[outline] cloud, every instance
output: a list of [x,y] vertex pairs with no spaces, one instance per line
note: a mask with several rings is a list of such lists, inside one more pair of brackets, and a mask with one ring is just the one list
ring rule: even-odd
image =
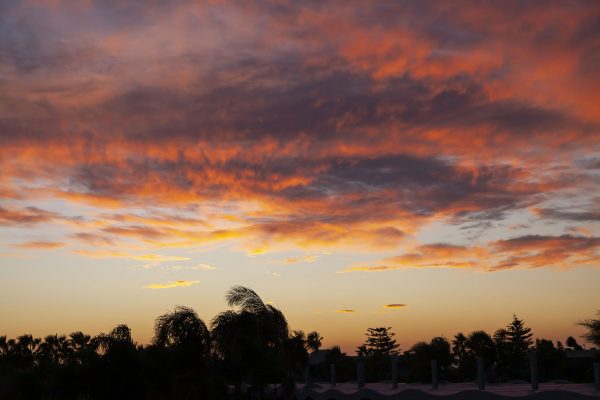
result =
[[195,269],[212,270],[218,269],[214,266],[209,264],[201,263],[194,266],[192,267]]
[[114,250],[96,250],[78,249],[71,252],[81,256],[92,258],[127,258],[131,257],[131,254],[122,251]]
[[156,254],[145,254],[141,255],[135,255],[130,258],[137,260],[150,262],[155,263],[161,263],[171,261],[177,261],[190,260],[190,257],[176,256],[171,256]]
[[105,250],[96,250],[78,249],[71,252],[85,257],[96,258],[125,258],[133,260],[147,262],[147,266],[149,267],[157,265],[161,263],[175,261],[187,261],[191,258],[182,256],[173,256],[157,254],[142,254],[140,255],[118,250],[113,250],[109,249]]
[[338,313],[354,313],[358,311],[354,309],[353,309],[339,309],[335,311]]
[[199,283],[201,281],[197,280],[188,281],[186,280],[178,280],[176,281],[172,281],[164,283],[153,283],[146,286],[143,288],[152,289],[168,289],[180,287],[188,287]]
[[283,260],[277,261],[277,263],[279,263],[287,265],[299,263],[312,263],[316,261],[318,257],[318,255],[305,255],[307,256],[299,257],[290,257]]
[[106,236],[92,233],[84,232],[79,232],[70,236],[73,238],[86,244],[94,246],[106,246],[115,245],[114,240]]
[[62,242],[46,241],[30,241],[27,242],[16,244],[13,246],[25,249],[34,249],[49,250],[56,249],[67,246],[67,244]]
[[562,220],[585,222],[600,222],[600,212],[594,211],[567,211],[552,209],[541,208],[537,208],[533,210],[536,214],[543,218]]
[[580,265],[597,265],[600,260],[600,238],[596,237],[575,236],[568,234],[559,236],[539,235],[527,235],[494,242],[491,248],[505,256],[489,268],[493,271],[518,268],[530,268],[557,267],[568,268]]
[[180,270],[214,270],[217,268],[209,264],[205,264],[201,263],[196,265],[190,266],[172,266],[167,269],[177,271]]
[[0,225],[9,226],[14,226],[23,225],[27,226],[51,221],[58,217],[59,214],[34,207],[26,207],[21,209],[17,208],[5,208],[0,206]]
[[442,243],[416,246],[413,251],[400,255],[383,259],[376,263],[354,265],[343,269],[338,273],[361,272],[379,272],[411,268],[465,268],[486,271],[497,271],[513,269],[558,268],[571,268],[583,265],[597,266],[600,259],[600,237],[565,234],[560,236],[544,235],[528,235],[518,236],[508,239],[492,241],[480,246],[459,246]]
[[470,247],[441,243],[422,245],[416,247],[413,252],[388,258],[381,260],[381,265],[359,265],[349,267],[339,272],[378,272],[398,269],[413,268],[470,268],[477,267],[481,259],[486,256],[486,249],[478,247]]
[[[597,43],[598,24],[593,2],[542,5],[529,2],[508,7],[493,3],[467,2],[469,6],[453,8],[442,4],[401,2],[375,6],[368,2],[345,2],[326,7],[312,2],[283,2],[274,7],[225,1],[199,5],[183,1],[168,7],[155,3],[146,7],[106,2],[78,8],[60,0],[51,4],[10,2],[3,6],[4,33],[0,38],[2,80],[0,132],[0,193],[15,204],[0,206],[0,225],[12,228],[65,220],[63,216],[43,209],[48,202],[67,202],[90,211],[96,225],[86,224],[57,241],[73,240],[94,247],[134,242],[141,247],[197,247],[216,242],[252,250],[250,256],[279,247],[311,250],[326,248],[408,251],[370,266],[353,266],[372,271],[414,267],[486,267],[473,260],[481,253],[494,266],[492,250],[474,247],[451,255],[412,243],[414,236],[433,223],[488,231],[513,214],[526,209],[538,209],[537,220],[599,222],[594,209],[554,210],[545,201],[562,197],[585,200],[598,184],[593,170],[599,150],[597,136],[600,119]],[[103,254],[89,249],[76,251],[83,256]],[[457,231],[457,243],[471,233]],[[310,261],[292,257],[287,262]]]
[[392,304],[390,304],[384,305],[384,308],[391,309],[398,309],[403,308],[408,306],[406,304],[394,303]]

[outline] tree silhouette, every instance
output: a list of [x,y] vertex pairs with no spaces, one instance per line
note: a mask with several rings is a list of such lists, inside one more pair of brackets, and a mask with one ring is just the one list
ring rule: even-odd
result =
[[377,327],[375,328],[368,328],[366,334],[367,338],[364,344],[356,349],[359,355],[373,356],[392,355],[398,354],[399,345],[396,342],[392,337],[396,334],[391,331],[392,327]]
[[507,330],[503,328],[497,330],[494,334],[493,338],[496,350],[496,368],[495,368],[497,376],[502,380],[507,376],[508,371],[508,367],[510,356],[510,350],[509,335]]
[[302,330],[294,330],[290,336],[286,341],[285,350],[287,369],[288,373],[287,378],[288,382],[294,380],[294,377],[300,377],[303,375],[304,371],[308,364],[309,360],[309,355],[307,350],[308,346],[306,336]]
[[451,348],[454,362],[457,366],[459,379],[464,379],[465,375],[467,356],[468,358],[466,343],[467,345],[467,338],[461,331],[454,336],[454,338],[451,343],[453,348]]
[[160,316],[155,320],[153,345],[162,352],[152,356],[161,360],[165,364],[161,366],[154,365],[153,370],[156,375],[166,375],[171,377],[171,387],[176,397],[195,398],[202,392],[214,398],[220,396],[220,386],[210,367],[211,338],[210,333],[206,325],[193,309],[185,306],[176,306],[172,312],[168,312]]
[[531,328],[526,327],[523,321],[519,319],[516,315],[513,315],[513,320],[507,327],[508,340],[512,348],[512,351],[519,354],[523,354],[527,352],[533,343],[532,337]]
[[465,377],[473,378],[476,376],[477,366],[476,361],[477,357],[483,357],[484,365],[487,367],[491,366],[494,362],[496,354],[493,340],[489,334],[481,330],[470,332],[465,343],[466,354],[463,360],[463,366],[462,370]]
[[483,357],[488,364],[493,362],[495,358],[495,348],[494,343],[492,339],[489,334],[484,331],[478,330],[480,331],[475,331],[469,334],[466,344],[466,347],[471,354],[477,357]]
[[317,331],[313,331],[309,333],[308,333],[306,337],[307,347],[314,352],[318,351],[318,350],[321,346],[321,345],[323,338]]
[[69,362],[70,362],[76,365],[80,365],[87,364],[97,357],[97,353],[96,353],[99,344],[97,340],[93,340],[91,336],[79,331],[70,334],[68,340],[70,349],[69,358]]
[[47,368],[56,365],[62,365],[70,358],[71,350],[68,340],[64,335],[59,336],[55,334],[46,336],[37,348],[34,354],[37,364]]
[[576,340],[573,336],[569,336],[566,341],[567,346],[573,349],[574,350],[582,350],[583,348],[582,346],[578,344]]
[[600,348],[600,310],[598,310],[596,314],[599,318],[593,319],[587,319],[578,323],[578,325],[585,327],[587,331],[582,337],[587,341],[594,344]]
[[103,353],[98,373],[103,378],[112,383],[104,388],[105,392],[104,395],[111,397],[119,397],[126,396],[132,398],[139,390],[138,385],[139,383],[138,378],[139,368],[136,347],[133,341],[130,328],[124,324],[120,324],[114,328],[107,334],[103,333],[94,338],[98,345],[99,350]]
[[515,315],[513,315],[513,321],[506,327],[509,346],[509,360],[510,369],[515,373],[517,378],[527,378],[527,354],[530,348],[533,343],[531,329],[525,326],[524,322]]
[[217,315],[211,322],[216,354],[225,363],[227,371],[234,379],[236,383],[236,391],[239,395],[241,384],[244,379],[253,384],[253,391],[260,392],[268,376],[267,366],[274,364],[285,365],[285,358],[281,355],[285,350],[288,337],[288,324],[282,312],[270,304],[265,304],[259,296],[251,289],[240,286],[234,286],[226,293],[226,299],[229,306],[239,308],[235,310],[228,310]]
[[[294,394],[294,379],[301,379],[309,360],[308,349],[319,350],[322,338],[315,330],[307,335],[298,329],[290,333],[284,314],[279,309],[267,304],[251,289],[235,286],[226,293],[226,300],[232,308],[219,314],[211,320],[212,332],[191,308],[178,306],[156,319],[152,345],[135,345],[128,325],[118,325],[108,333],[102,333],[94,337],[78,331],[66,336],[57,334],[47,335],[42,339],[26,334],[11,339],[0,335],[0,399],[123,399],[233,399],[227,392],[227,383],[235,383],[234,397],[240,396],[241,382],[250,383],[252,388],[244,398],[262,399],[265,383],[280,382],[284,384],[283,399],[292,399]],[[409,381],[431,381],[431,359],[437,359],[442,380],[471,379],[476,375],[476,356],[484,357],[489,380],[528,377],[527,352],[536,352],[541,380],[568,379],[578,383],[590,380],[589,360],[569,359],[561,343],[541,338],[531,347],[531,330],[515,315],[508,327],[497,330],[492,337],[484,331],[474,331],[467,335],[457,333],[450,344],[444,337],[435,337],[429,342],[419,342],[400,356],[401,374]],[[398,346],[389,327],[368,328],[366,341],[356,350],[365,357],[366,382],[390,380],[390,355],[398,353]],[[338,346],[333,346],[326,354],[327,363],[336,363],[338,382],[355,378],[356,361],[342,353]],[[598,318],[578,323],[587,328],[586,337],[593,342],[598,326]],[[315,367],[312,373],[315,378],[325,379],[329,378],[329,367],[325,364]],[[582,349],[572,336],[565,342],[571,349]]]
[[195,356],[202,356],[210,353],[211,343],[210,334],[208,328],[193,309],[183,306],[176,306],[173,312],[166,313],[158,317],[155,322],[153,343],[160,347],[164,347],[177,348],[186,352],[191,352]]
[[429,343],[425,342],[417,342],[405,355],[410,366],[409,381],[428,381],[431,377],[431,360],[436,360],[442,376],[445,377],[452,360],[451,350],[451,346],[447,339],[443,337],[434,337]]

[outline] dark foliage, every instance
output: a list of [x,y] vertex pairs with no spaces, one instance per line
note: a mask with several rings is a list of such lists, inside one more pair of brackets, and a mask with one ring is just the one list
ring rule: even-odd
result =
[[[304,374],[308,369],[311,381],[329,381],[332,363],[336,368],[337,382],[356,380],[356,357],[347,356],[337,345],[320,351],[322,336],[316,332],[290,331],[284,315],[279,309],[264,303],[252,289],[237,286],[230,289],[225,298],[234,309],[219,313],[211,322],[210,330],[191,308],[180,306],[156,318],[153,343],[145,347],[135,344],[128,325],[119,325],[109,332],[92,337],[81,332],[74,332],[69,335],[49,335],[41,339],[26,334],[13,339],[0,335],[0,399],[28,400],[77,399],[186,399],[248,399],[273,398],[264,391],[268,383],[283,383],[281,397],[287,399],[293,398],[295,383],[306,379]],[[431,378],[431,360],[436,360],[440,379],[450,381],[471,381],[475,379],[477,358],[483,359],[488,382],[527,379],[528,358],[536,355],[541,382],[564,378],[576,382],[588,382],[592,379],[590,359],[569,359],[568,351],[583,349],[572,336],[566,340],[567,347],[546,339],[538,339],[533,343],[531,329],[526,327],[523,321],[514,316],[512,322],[505,328],[498,329],[492,336],[483,331],[474,331],[466,335],[458,332],[450,343],[445,337],[435,337],[429,342],[419,342],[402,354],[397,353],[398,346],[389,327],[368,328],[366,341],[358,350],[365,368],[367,382],[391,380],[391,362],[397,362],[401,380],[409,382],[429,382]],[[593,341],[598,320],[586,320],[580,323],[588,329],[585,338]],[[309,366],[309,349],[321,356]]]

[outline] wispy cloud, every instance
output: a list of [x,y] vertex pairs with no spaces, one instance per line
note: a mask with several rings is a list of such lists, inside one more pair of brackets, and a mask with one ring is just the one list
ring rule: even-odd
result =
[[570,268],[581,265],[597,265],[600,261],[600,237],[565,234],[557,236],[549,235],[524,235],[501,240],[492,241],[480,246],[458,246],[447,244],[438,244],[417,246],[407,253],[397,256],[383,259],[374,264],[354,265],[339,271],[339,273],[360,272],[379,272],[402,269],[415,268],[466,268],[492,272],[513,269],[562,268]]
[[408,306],[406,304],[396,303],[391,303],[393,304],[388,304],[384,305],[384,308],[389,309],[400,309]]
[[315,262],[318,258],[318,255],[305,255],[307,256],[299,257],[290,257],[282,260],[274,261],[277,263],[288,265],[299,263],[311,263]]
[[50,221],[58,217],[58,214],[53,212],[34,207],[17,208],[17,207],[10,208],[0,207],[0,225],[10,226],[21,225],[32,225]]
[[168,289],[182,287],[187,287],[192,286],[199,283],[201,281],[197,280],[188,281],[186,280],[179,280],[175,281],[171,281],[164,283],[153,283],[146,286],[143,288],[152,289]]
[[200,263],[200,264],[189,266],[171,266],[166,269],[174,271],[187,270],[214,270],[217,268],[209,264]]
[[133,256],[131,258],[135,260],[145,261],[150,262],[156,263],[160,263],[172,261],[177,261],[190,260],[190,257],[176,256],[171,256],[155,254],[146,254]]
[[35,249],[50,250],[60,248],[66,246],[67,244],[62,242],[44,241],[30,241],[28,242],[20,243],[13,246],[26,249]]
[[338,313],[354,313],[358,311],[354,309],[353,309],[339,309],[335,311]]
[[156,254],[144,254],[138,255],[128,252],[118,250],[104,249],[98,250],[78,249],[71,252],[85,257],[96,258],[124,258],[133,260],[146,262],[145,267],[150,268],[166,262],[179,261],[187,261],[192,258],[181,256],[175,256]]

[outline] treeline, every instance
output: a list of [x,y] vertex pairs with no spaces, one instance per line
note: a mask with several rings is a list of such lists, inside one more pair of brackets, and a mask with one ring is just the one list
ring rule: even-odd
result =
[[[49,335],[42,339],[26,334],[10,340],[0,335],[0,399],[220,399],[263,398],[267,383],[282,383],[280,397],[293,399],[294,383],[306,380],[329,380],[329,363],[336,363],[338,382],[356,379],[356,358],[342,353],[339,347],[318,351],[323,338],[316,332],[290,331],[285,317],[279,309],[263,302],[255,292],[245,287],[235,286],[226,293],[227,302],[233,309],[220,313],[210,321],[210,329],[192,309],[180,306],[156,319],[152,343],[144,347],[135,343],[127,326],[119,325],[110,332],[94,336],[75,331],[69,335]],[[491,336],[481,330],[465,336],[459,333],[451,342],[442,337],[419,343],[401,354],[389,327],[369,328],[366,343],[357,350],[365,362],[368,382],[389,379],[391,355],[397,355],[403,381],[426,381],[430,378],[429,361],[437,358],[443,379],[457,381],[474,379],[475,357],[484,357],[490,381],[526,378],[526,353],[532,350],[538,354],[542,379],[564,378],[576,381],[588,379],[589,362],[567,359],[563,345],[542,339],[532,344],[530,330],[516,317],[507,328]],[[574,349],[578,344],[573,339],[566,344]]]
[[[66,336],[51,335],[41,339],[26,334],[10,340],[0,335],[0,399],[214,399],[241,398],[244,391],[248,397],[260,397],[266,384],[272,382],[283,383],[288,399],[293,393],[295,380],[299,380],[308,361],[307,341],[303,332],[289,332],[288,324],[282,312],[270,304],[265,304],[255,292],[248,288],[237,286],[230,289],[226,295],[227,303],[235,309],[220,313],[210,323],[210,330],[193,309],[180,306],[156,319],[152,344],[145,346],[138,345],[133,341],[130,329],[125,325],[119,325],[110,332],[93,337],[78,331]],[[251,390],[243,390],[243,385],[251,385]],[[233,389],[228,391],[228,385],[233,385]]]
[[[495,331],[493,335],[481,330],[474,331],[468,334],[458,333],[450,340],[444,337],[434,337],[428,342],[418,342],[406,351],[401,352],[389,327],[368,328],[366,342],[357,348],[357,353],[365,364],[366,382],[382,381],[391,379],[391,361],[397,362],[400,381],[409,382],[431,382],[431,360],[437,360],[439,376],[443,381],[454,382],[475,381],[477,374],[477,358],[482,357],[487,381],[491,383],[517,381],[528,381],[530,377],[530,358],[534,356],[538,365],[539,377],[542,382],[566,380],[574,382],[590,382],[593,378],[593,360],[567,357],[570,350],[583,350],[582,346],[572,337],[568,337],[565,344],[545,339],[538,339],[534,341],[532,332],[518,316],[513,316],[513,320],[505,327]],[[355,378],[355,360],[340,352],[339,348],[335,347],[327,351],[327,361],[338,365],[337,374],[339,382]],[[312,366],[313,377],[318,380],[327,380],[329,375],[328,365]],[[582,323],[591,332],[587,335],[592,341],[593,324],[596,320],[589,320]]]

